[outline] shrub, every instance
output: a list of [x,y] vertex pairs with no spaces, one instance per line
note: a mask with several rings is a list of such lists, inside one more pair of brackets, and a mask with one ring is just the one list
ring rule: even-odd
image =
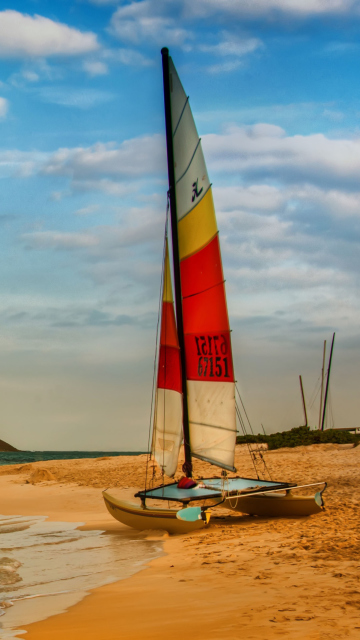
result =
[[324,431],[316,430],[310,430],[310,427],[300,426],[287,431],[279,432],[268,435],[260,434],[254,435],[238,436],[236,440],[237,444],[254,443],[267,443],[269,450],[278,449],[284,447],[288,447],[307,446],[312,444],[329,443],[343,444],[352,443],[356,446],[360,443],[360,436],[351,433],[347,431],[340,431],[333,429],[329,429]]

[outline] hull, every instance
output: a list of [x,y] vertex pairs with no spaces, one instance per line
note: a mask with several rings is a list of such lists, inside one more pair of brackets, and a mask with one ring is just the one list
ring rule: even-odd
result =
[[191,522],[177,519],[178,509],[167,509],[142,507],[142,506],[115,498],[104,490],[103,496],[106,506],[110,514],[117,520],[123,524],[136,529],[141,530],[153,529],[158,530],[164,530],[172,534],[183,534],[191,532],[195,530],[204,528],[207,524],[211,515],[207,513],[205,521],[201,519]]
[[289,490],[286,495],[275,493],[268,493],[265,495],[257,495],[242,497],[237,497],[229,498],[225,501],[224,506],[235,511],[247,514],[268,517],[308,516],[318,513],[323,510],[323,502],[320,492],[313,496],[294,496]]

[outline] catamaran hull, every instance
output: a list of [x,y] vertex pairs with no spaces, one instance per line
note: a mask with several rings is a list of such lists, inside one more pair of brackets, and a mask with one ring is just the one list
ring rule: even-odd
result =
[[270,517],[308,516],[318,513],[323,510],[323,502],[320,491],[314,496],[296,496],[287,491],[286,495],[275,493],[268,493],[265,495],[256,495],[240,497],[234,497],[228,498],[222,506],[235,511],[251,515]]
[[177,518],[178,509],[145,508],[139,505],[130,502],[117,499],[104,491],[103,496],[106,506],[110,514],[118,521],[130,527],[140,530],[154,529],[155,530],[164,530],[172,534],[185,534],[205,527],[209,520],[211,514],[204,514],[205,520],[199,519],[192,522],[181,520]]

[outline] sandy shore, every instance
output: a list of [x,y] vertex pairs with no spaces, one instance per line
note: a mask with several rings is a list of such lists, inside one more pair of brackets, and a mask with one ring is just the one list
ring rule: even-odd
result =
[[[25,627],[27,640],[96,640],[184,638],[184,634],[216,640],[255,639],[267,640],[281,636],[294,639],[360,638],[360,513],[359,509],[360,449],[334,445],[314,445],[291,450],[285,449],[266,453],[267,464],[274,479],[299,482],[328,480],[329,486],[325,493],[326,511],[310,518],[271,520],[219,513],[208,529],[182,537],[164,537],[166,555],[152,562],[148,568],[128,579],[99,588],[65,613]],[[132,487],[142,487],[144,478],[144,456],[93,460],[40,462],[22,466],[0,467],[1,514],[45,515],[54,520],[87,522],[86,527],[116,531],[121,527],[104,509],[100,488],[117,487],[118,492],[127,497],[133,493]],[[250,456],[244,447],[238,447],[236,465],[243,476],[254,477]],[[200,462],[197,467],[197,473],[210,473]]]

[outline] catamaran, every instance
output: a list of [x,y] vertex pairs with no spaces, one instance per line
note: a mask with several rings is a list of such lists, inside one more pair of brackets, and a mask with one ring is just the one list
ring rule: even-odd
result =
[[[207,526],[211,511],[218,504],[242,513],[269,516],[308,515],[319,512],[323,507],[322,493],[327,483],[315,483],[307,486],[324,486],[313,496],[294,495],[294,490],[302,488],[296,484],[235,476],[234,460],[237,428],[236,424],[235,381],[230,332],[218,231],[211,188],[200,140],[187,97],[167,48],[162,48],[162,57],[169,189],[168,194],[171,238],[165,234],[162,287],[162,301],[151,453],[165,476],[175,476],[182,442],[184,447],[183,477],[180,481],[144,489],[134,495],[141,499],[139,504],[118,500],[107,490],[102,493],[108,510],[118,521],[138,529],[164,529],[172,533],[183,533]],[[193,477],[193,457],[222,468],[222,476],[198,480]],[[150,506],[149,500],[166,500],[182,504],[182,508],[166,509]],[[209,506],[190,506],[192,502],[209,501]]]

